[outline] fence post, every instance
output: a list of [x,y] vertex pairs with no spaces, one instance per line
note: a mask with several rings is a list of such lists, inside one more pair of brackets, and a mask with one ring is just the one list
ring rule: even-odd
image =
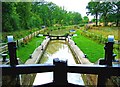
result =
[[53,61],[53,62],[55,66],[54,74],[53,79],[55,81],[53,81],[55,85],[67,85],[68,81],[67,83],[67,59],[66,61],[60,60],[57,58],[56,57]]
[[[105,43],[105,48],[104,46],[105,52],[105,59],[100,60],[100,63],[98,64],[103,65],[107,65],[107,67],[113,66],[112,65],[112,61],[114,57],[113,56],[113,48],[114,40],[114,36],[109,35],[108,37],[108,41],[109,42]],[[111,72],[109,72],[105,71],[107,72],[100,72],[102,73],[98,75],[98,87],[105,87],[107,79],[108,79],[109,75],[109,73],[113,73]]]
[[106,83],[105,85],[107,79],[106,76],[106,74],[104,74],[106,72],[103,72],[103,74],[100,74],[99,73],[98,78],[97,87],[106,87]]
[[[18,63],[16,52],[16,42],[8,42],[8,50],[10,59],[10,63],[11,67],[14,67],[19,64]],[[7,85],[14,87],[20,87],[20,80],[19,75],[13,75],[12,72],[10,76],[9,76],[7,80],[9,81],[8,84],[4,84]]]
[[16,46],[16,42],[8,42],[8,49],[10,60],[10,65],[13,66],[18,65],[18,62],[16,52],[17,47]]

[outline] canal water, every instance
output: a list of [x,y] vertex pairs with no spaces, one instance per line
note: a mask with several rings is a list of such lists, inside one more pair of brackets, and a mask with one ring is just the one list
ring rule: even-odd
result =
[[[45,63],[49,64],[53,64],[53,59],[55,58],[59,58],[61,60],[66,60],[67,58],[68,64],[76,64],[74,58],[74,56],[73,56],[71,51],[66,42],[67,41],[61,40],[52,40],[54,41],[50,41],[49,45],[48,45],[46,50],[45,51],[45,52],[42,57],[40,61],[41,64],[47,64]],[[38,73],[37,72],[36,77],[34,81],[33,85],[39,85],[51,82],[53,82],[53,72],[49,72],[45,73]],[[82,79],[81,74],[73,73],[67,73],[68,82],[71,83],[82,85],[84,85],[84,83]]]

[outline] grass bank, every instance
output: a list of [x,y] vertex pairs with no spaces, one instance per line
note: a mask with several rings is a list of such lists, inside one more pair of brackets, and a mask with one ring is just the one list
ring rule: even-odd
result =
[[115,41],[113,52],[116,54],[117,54],[116,59],[119,59],[120,57],[119,52],[120,46],[116,43],[118,43],[119,40],[120,42],[119,34],[117,33],[120,33],[119,28],[117,27],[91,27],[90,29],[86,29],[85,27],[80,29],[82,30],[81,34],[86,37],[98,43],[99,44],[103,44],[104,45],[108,40],[108,35],[114,35]]
[[20,58],[21,62],[23,63],[27,62],[25,61],[30,58],[29,55],[30,57],[30,53],[31,55],[36,48],[37,47],[41,44],[44,39],[44,37],[33,37],[35,38],[31,38],[33,39],[27,44],[19,48],[18,47],[17,53],[17,57]]
[[72,38],[79,48],[86,54],[87,54],[88,59],[93,63],[95,62],[100,58],[104,58],[104,45],[96,43],[95,41],[90,40],[90,39],[85,37],[80,34],[81,31],[79,30],[76,31],[77,36],[76,37],[72,37]]

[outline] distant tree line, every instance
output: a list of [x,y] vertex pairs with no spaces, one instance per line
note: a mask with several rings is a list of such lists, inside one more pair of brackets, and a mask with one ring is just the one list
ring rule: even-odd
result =
[[76,12],[68,12],[63,8],[59,7],[55,4],[51,2],[49,3],[44,1],[42,2],[2,2],[2,28],[3,32],[15,31],[17,30],[26,29],[30,29],[38,27],[41,27],[42,25],[47,26],[52,26],[56,24],[63,25],[74,25],[82,23],[82,22],[87,23],[89,21],[88,17],[86,17],[82,18],[80,13]]
[[116,2],[89,2],[87,7],[86,5],[86,7],[88,10],[87,14],[89,15],[90,14],[95,16],[95,20],[94,20],[96,23],[96,27],[98,24],[98,16],[100,16],[100,20],[99,21],[104,23],[104,26],[107,26],[108,24],[108,22],[112,22],[116,23],[116,26],[120,26],[120,1]]

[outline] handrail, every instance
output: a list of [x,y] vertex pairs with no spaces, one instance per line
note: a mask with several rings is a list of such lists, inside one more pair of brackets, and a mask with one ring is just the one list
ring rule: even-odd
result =
[[[76,64],[74,65],[68,65],[66,69],[68,71],[66,72],[74,73],[89,74],[101,74],[102,71],[104,73],[105,75],[105,73],[110,76],[120,76],[120,67],[116,66],[111,66],[111,67],[104,65],[86,65],[80,64]],[[27,65],[18,65],[14,66],[6,65],[0,65],[0,68],[2,68],[2,75],[11,75],[11,73],[14,74],[24,74],[37,73],[46,72],[50,72],[54,71],[55,65],[49,64],[31,64]]]
[[54,65],[48,64],[50,65],[46,64],[32,64],[28,65],[18,65],[14,66],[6,65],[1,65],[0,68],[2,68],[2,75],[11,75],[11,73],[14,74],[26,74],[37,73],[46,72],[50,72],[54,70]]
[[7,75],[11,76],[12,75],[27,74],[37,73],[48,72],[52,72],[54,73],[53,78],[54,76],[53,84],[56,85],[62,85],[69,84],[67,80],[67,74],[68,72],[73,73],[89,74],[94,74],[98,75],[98,81],[97,86],[100,87],[101,85],[105,85],[106,79],[111,76],[120,76],[120,67],[119,67],[120,65],[116,66],[112,65],[114,66],[100,65],[85,65],[79,64],[71,65],[67,65],[67,62],[63,61],[60,61],[58,58],[56,62],[56,59],[53,60],[54,64],[53,65],[51,64],[38,64],[22,65],[17,65],[13,66],[7,65],[2,65],[1,64],[0,69],[2,69],[2,74],[3,76]]

